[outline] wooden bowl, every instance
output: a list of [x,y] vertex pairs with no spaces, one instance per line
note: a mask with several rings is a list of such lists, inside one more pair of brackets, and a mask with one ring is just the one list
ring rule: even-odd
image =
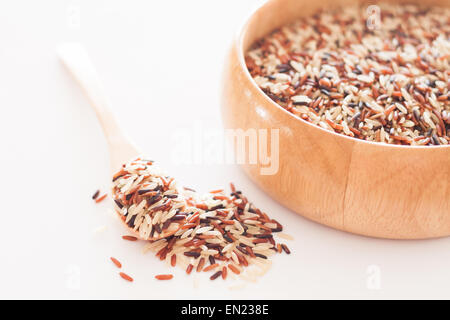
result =
[[[368,142],[333,133],[298,118],[275,103],[260,90],[251,77],[245,65],[244,54],[255,40],[264,36],[276,28],[289,23],[302,16],[310,14],[319,8],[345,5],[356,1],[334,0],[271,0],[253,13],[233,43],[225,64],[222,92],[222,112],[225,128],[236,129],[279,129],[279,171],[273,175],[260,174],[261,164],[242,164],[243,169],[264,191],[282,204],[305,217],[320,223],[340,230],[373,237],[400,239],[415,239],[439,237],[450,235],[450,146],[409,147]],[[442,0],[407,0],[423,4],[449,6],[449,2]]]

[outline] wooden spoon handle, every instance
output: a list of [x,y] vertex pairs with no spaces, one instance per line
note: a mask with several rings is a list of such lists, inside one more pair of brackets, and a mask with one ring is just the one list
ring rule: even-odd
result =
[[88,97],[105,134],[109,146],[111,161],[111,168],[114,172],[118,170],[123,163],[140,154],[134,145],[124,134],[120,128],[116,119],[109,107],[110,103],[105,93],[101,82],[93,64],[85,48],[80,43],[63,43],[58,48],[58,53],[59,57],[75,79],[83,89],[85,93]]

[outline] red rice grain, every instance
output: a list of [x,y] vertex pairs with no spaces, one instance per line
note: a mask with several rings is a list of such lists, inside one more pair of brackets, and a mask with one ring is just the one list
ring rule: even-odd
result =
[[227,268],[225,265],[222,269],[222,278],[225,280],[227,277]]
[[157,275],[154,277],[158,280],[170,280],[174,277],[172,276],[174,275],[168,274],[164,275]]
[[240,270],[234,266],[230,264],[229,263],[228,267],[232,272],[238,275],[240,274]]
[[281,246],[285,252],[286,254],[290,254],[291,252],[287,246],[288,245],[282,244],[281,245]]
[[138,239],[136,237],[127,235],[123,235],[125,236],[122,236],[122,239],[129,241],[137,241]]
[[134,280],[133,278],[126,274],[122,272],[120,272],[119,275],[124,279],[130,282],[133,282]]
[[222,271],[219,271],[217,272],[210,277],[210,280],[214,280],[218,278],[220,275],[221,277]]
[[99,198],[94,201],[97,203],[99,203],[104,200],[107,196],[107,194],[105,194]]
[[112,257],[110,257],[111,261],[117,266],[115,267],[121,268],[122,266],[122,265],[116,258]]
[[98,190],[93,194],[92,199],[95,200],[96,200],[100,192],[100,190]]

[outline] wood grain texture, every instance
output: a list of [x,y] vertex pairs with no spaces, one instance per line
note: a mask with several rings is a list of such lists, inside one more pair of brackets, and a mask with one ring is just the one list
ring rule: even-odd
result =
[[[259,89],[252,79],[245,66],[244,53],[255,40],[269,33],[274,29],[321,8],[343,5],[356,2],[347,0],[322,0],[318,1],[296,0],[272,0],[256,11],[246,23],[233,43],[228,55],[224,69],[222,91],[222,116],[226,128],[237,129],[280,129],[280,146],[279,171],[273,175],[260,175],[261,165],[243,164],[243,169],[265,192],[290,209],[310,219],[337,229],[367,236],[397,239],[423,239],[450,235],[450,146],[426,147],[410,147],[380,144],[354,139],[333,133],[299,119],[276,104]],[[396,1],[400,3],[411,2],[445,5],[450,5],[447,1],[432,0],[428,1]]]

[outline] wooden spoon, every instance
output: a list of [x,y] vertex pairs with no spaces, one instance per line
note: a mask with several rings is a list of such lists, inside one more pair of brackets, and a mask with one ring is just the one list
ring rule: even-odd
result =
[[[58,55],[60,59],[67,68],[71,74],[82,88],[89,99],[94,110],[101,125],[108,143],[109,149],[112,174],[120,170],[122,165],[132,159],[136,158],[141,154],[138,149],[126,136],[121,129],[115,117],[109,108],[110,102],[105,93],[101,82],[93,64],[85,48],[80,43],[63,43],[57,49]],[[161,234],[160,236],[142,240],[156,240],[170,236],[179,230],[185,221],[181,220],[178,228]],[[120,219],[126,227],[128,231],[140,239],[139,233],[129,226],[121,219]],[[116,213],[121,217],[123,216],[116,207]]]

